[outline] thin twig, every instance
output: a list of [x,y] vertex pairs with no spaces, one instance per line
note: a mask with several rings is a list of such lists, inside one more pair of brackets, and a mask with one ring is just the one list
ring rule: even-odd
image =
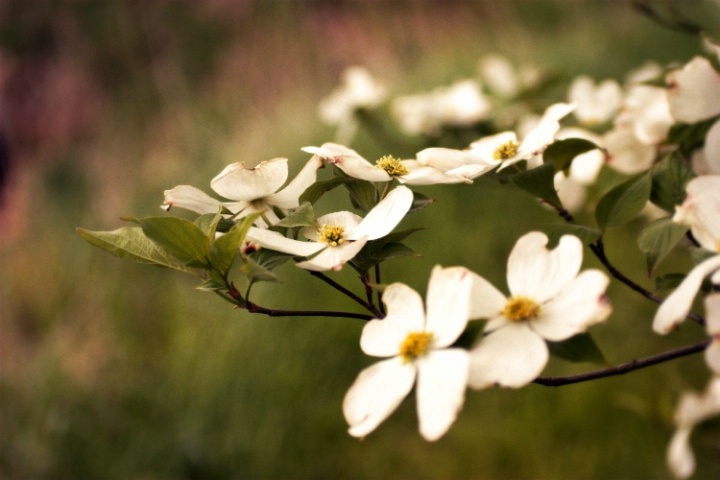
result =
[[538,377],[532,382],[540,385],[547,386],[556,387],[588,381],[597,379],[625,374],[637,370],[662,363],[679,358],[704,351],[710,343],[710,339],[702,342],[688,346],[635,360],[609,368],[593,371],[575,375],[552,377]]
[[383,318],[384,316],[375,306],[367,302],[349,290],[325,275],[321,272],[309,271],[310,274],[318,278],[347,296],[365,308],[377,318]]
[[365,314],[350,312],[306,310],[287,310],[266,308],[250,302],[248,302],[246,309],[251,313],[265,314],[271,317],[279,317],[283,316],[294,317],[298,316],[309,317],[325,317],[348,318],[353,318],[368,321],[373,319],[373,316]]
[[[382,291],[378,290],[377,293],[377,300],[380,311],[384,314],[386,313],[385,307],[382,300]],[[374,268],[375,268],[375,281],[376,285],[380,285],[381,281],[380,264],[376,264]]]

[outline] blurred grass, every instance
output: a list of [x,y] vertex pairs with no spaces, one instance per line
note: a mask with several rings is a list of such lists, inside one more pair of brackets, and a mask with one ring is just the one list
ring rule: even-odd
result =
[[[0,476],[11,479],[120,478],[146,479],[183,478],[668,478],[663,456],[671,431],[670,416],[679,391],[702,386],[707,375],[701,357],[690,358],[620,377],[555,389],[533,385],[518,391],[470,392],[458,422],[441,441],[429,445],[418,436],[413,397],[362,443],[346,435],[341,400],[360,369],[372,362],[357,348],[361,322],[333,319],[268,318],[235,311],[216,297],[194,290],[194,280],[168,271],[124,263],[88,246],[73,232],[76,226],[100,230],[118,228],[121,215],[158,215],[163,190],[183,182],[205,188],[226,163],[288,156],[296,172],[307,157],[298,149],[331,140],[333,131],[316,120],[316,103],[334,87],[344,66],[365,64],[398,93],[418,92],[472,74],[481,54],[496,51],[517,61],[550,66],[569,78],[580,73],[617,78],[647,59],[663,62],[688,59],[699,49],[697,40],[658,28],[619,1],[409,2],[283,2],[279,1],[119,2],[6,0],[0,4],[0,49],[3,125],[11,144],[12,175],[4,190],[1,224],[3,281],[0,326]],[[482,179],[472,186],[421,188],[437,202],[402,224],[431,226],[408,240],[424,257],[388,263],[384,280],[403,280],[423,293],[433,264],[465,264],[504,289],[504,264],[516,238],[555,217],[521,193]],[[667,339],[649,334],[653,307],[615,284],[609,292],[617,313],[592,332],[612,364],[697,340],[705,336],[691,325]],[[264,285],[256,291],[258,303],[279,308],[354,308],[321,283],[308,280],[306,273],[285,265],[282,285]],[[643,271],[631,232],[614,232],[607,241],[610,256],[629,271]],[[695,436],[700,478],[718,478],[717,440],[702,429]],[[562,374],[595,368],[553,360],[547,373]],[[370,158],[388,152],[363,136],[354,146]],[[349,285],[355,281],[348,268],[336,277]]]

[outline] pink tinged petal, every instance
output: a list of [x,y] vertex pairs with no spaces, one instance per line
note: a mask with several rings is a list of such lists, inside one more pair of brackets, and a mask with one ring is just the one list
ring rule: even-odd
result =
[[499,313],[503,310],[507,301],[506,296],[498,290],[495,287],[482,277],[473,272],[470,272],[472,280],[472,288],[470,296],[471,300],[469,315],[469,319],[491,319],[497,317]]
[[469,357],[468,352],[462,349],[448,349],[431,352],[417,360],[418,375],[417,384],[417,403],[420,433],[427,441],[435,441],[444,435],[458,416],[464,402],[465,391],[469,373]]
[[700,263],[693,268],[673,293],[667,297],[661,305],[656,314],[653,323],[653,329],[656,333],[663,334],[667,334],[683,321],[689,312],[693,301],[702,283],[703,279],[720,268],[720,255],[716,255]]
[[669,74],[667,78],[668,82],[671,86],[668,95],[669,104],[671,113],[676,120],[687,123],[695,123],[712,117],[720,113],[720,73],[715,70],[710,62],[706,58],[695,57],[681,69]]
[[551,341],[562,341],[576,334],[584,332],[591,326],[606,319],[612,311],[605,294],[609,281],[608,276],[599,270],[587,270],[582,272],[568,284],[563,289],[558,295],[547,303],[541,306],[540,316],[531,322],[531,328],[544,338]]
[[313,271],[322,271],[333,270],[338,271],[361,250],[368,240],[365,237],[352,242],[346,242],[341,245],[335,246],[328,246],[316,256],[308,260],[296,264],[297,267]]
[[512,295],[516,296],[520,295],[529,297],[537,302],[542,303],[557,295],[578,273],[582,262],[582,243],[577,237],[570,235],[562,236],[556,248],[550,251],[546,247],[548,240],[547,236],[540,232],[530,232],[519,239],[510,254],[508,261],[507,274],[508,286]]
[[312,255],[325,248],[327,244],[316,242],[307,242],[294,240],[286,237],[277,232],[253,227],[251,227],[247,234],[246,239],[260,245],[261,247],[276,251],[293,255],[304,256]]
[[470,305],[470,296],[473,280],[470,271],[462,267],[443,268],[439,266],[435,266],[432,271],[427,292],[427,319],[426,330],[433,334],[433,347],[438,348],[443,348],[452,344],[465,329],[469,317]]
[[518,388],[528,384],[538,376],[545,366],[549,357],[548,349],[543,339],[533,331],[524,323],[513,323],[492,332],[484,337],[480,341],[470,352],[471,362],[469,381],[469,386],[475,389],[481,389],[496,385],[513,388]]
[[689,439],[691,432],[691,428],[681,428],[676,430],[669,444],[667,452],[667,463],[674,477],[680,479],[685,479],[691,476],[695,469],[695,458],[689,443]]
[[218,200],[211,197],[204,192],[192,186],[184,185],[180,185],[164,192],[164,203],[161,207],[168,211],[173,207],[181,208],[202,214],[217,213],[220,209],[223,203]]
[[409,333],[425,331],[425,313],[422,298],[415,290],[402,283],[394,283],[385,288],[383,295],[383,301],[387,307],[387,316],[381,320],[376,319],[369,322],[363,329],[360,341],[360,346],[364,353],[374,356],[389,356],[399,354],[401,344],[406,338]]
[[404,217],[412,205],[413,199],[413,194],[411,190],[404,186],[399,186],[394,189],[367,214],[357,227],[351,229],[346,232],[346,238],[351,240],[366,236],[368,240],[374,240],[382,237],[391,232]]
[[277,191],[286,181],[288,174],[287,158],[276,158],[271,160],[264,161],[253,168],[247,168],[244,163],[236,163],[229,165],[211,181],[211,186],[215,192],[228,199],[250,201],[263,198]]
[[285,209],[297,208],[299,205],[299,199],[308,187],[315,183],[317,176],[317,171],[323,164],[322,159],[314,155],[305,165],[295,178],[284,188],[278,192],[271,195],[266,198],[266,203]]
[[400,357],[396,357],[381,361],[367,368],[360,373],[345,396],[343,403],[343,411],[345,418],[349,425],[349,434],[355,437],[364,437],[376,429],[399,405],[411,390],[416,377],[416,366],[412,363],[404,363]]

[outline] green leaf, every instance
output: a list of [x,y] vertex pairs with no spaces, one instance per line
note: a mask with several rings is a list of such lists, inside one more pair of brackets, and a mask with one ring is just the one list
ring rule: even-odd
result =
[[408,213],[410,213],[421,210],[433,203],[434,199],[418,192],[413,191],[413,201],[409,210]]
[[672,145],[677,145],[679,151],[685,154],[689,154],[695,149],[703,145],[709,129],[713,126],[717,119],[716,117],[700,122],[691,124],[681,123],[677,123],[672,126],[668,133],[668,137],[665,143]]
[[655,280],[655,287],[656,291],[668,290],[677,288],[687,275],[684,274],[672,273],[667,275],[658,276]]
[[223,216],[219,212],[215,214],[204,214],[197,218],[194,222],[205,234],[211,242],[214,237],[219,223]]
[[379,197],[374,185],[369,182],[360,180],[344,183],[345,188],[349,191],[351,202],[355,208],[367,213],[378,203]]
[[563,140],[558,140],[547,147],[543,154],[544,162],[552,162],[555,172],[563,171],[567,173],[570,167],[572,160],[577,156],[583,153],[599,148],[596,144],[588,140],[579,138],[570,138]]
[[174,269],[188,273],[195,273],[194,270],[180,263],[171,255],[154,242],[147,238],[140,227],[122,227],[113,231],[89,231],[78,227],[77,231],[82,238],[91,244],[117,257],[138,263],[153,264]]
[[597,223],[602,230],[612,227],[620,226],[629,222],[637,216],[646,204],[650,196],[652,182],[649,173],[645,173],[635,177],[613,188],[599,200],[595,214]]
[[685,235],[689,227],[672,221],[671,217],[666,217],[655,220],[642,230],[638,238],[638,244],[641,251],[645,254],[647,263],[648,273],[651,275],[659,264],[664,258]]
[[540,166],[514,175],[510,177],[511,181],[519,188],[541,199],[558,208],[563,208],[554,186],[554,177],[555,171],[552,163],[546,163]]
[[224,278],[226,278],[238,253],[239,248],[252,224],[260,215],[260,213],[255,213],[244,218],[235,225],[230,231],[216,239],[212,244],[208,256],[211,266]]
[[352,267],[361,274],[365,273],[377,264],[390,259],[408,256],[420,256],[415,251],[403,244],[399,243],[388,243],[383,239],[367,243],[359,253],[349,262]]
[[303,202],[299,207],[273,226],[292,228],[296,227],[315,226],[317,225],[317,219],[312,206],[311,202]]
[[685,198],[685,188],[688,182],[696,176],[681,156],[676,153],[671,153],[662,160],[652,171],[652,189],[650,199],[657,206],[669,212],[674,212],[675,205],[682,204]]
[[305,191],[300,197],[300,202],[308,202],[312,204],[316,203],[324,194],[343,184],[356,181],[357,180],[347,176],[337,176],[328,180],[316,182],[305,190]]
[[560,342],[547,342],[551,355],[573,362],[587,362],[601,364],[607,364],[605,357],[589,333],[582,333]]
[[579,237],[584,244],[590,244],[596,242],[601,237],[602,233],[600,230],[582,225],[563,223],[553,223],[548,227],[549,247],[556,244],[559,240],[561,236],[569,234]]
[[207,258],[210,248],[210,241],[204,232],[192,222],[176,217],[148,217],[137,220],[146,236],[157,243],[182,263],[189,266],[203,268],[207,268]]

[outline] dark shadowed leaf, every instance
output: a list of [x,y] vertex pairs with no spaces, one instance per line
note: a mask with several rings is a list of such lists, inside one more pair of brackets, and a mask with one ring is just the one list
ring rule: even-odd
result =
[[651,188],[651,179],[649,174],[645,173],[635,177],[619,185],[612,189],[600,199],[596,208],[595,216],[598,224],[602,230],[612,227],[620,226],[629,222],[637,216],[646,204],[650,196]]
[[554,186],[554,177],[555,171],[552,163],[546,163],[538,167],[514,175],[510,177],[511,181],[518,187],[536,197],[538,197],[556,207],[561,208],[562,206]]
[[671,217],[667,217],[656,220],[643,229],[638,238],[638,243],[640,250],[644,253],[646,257],[648,273],[652,274],[656,268],[663,259],[685,235],[689,226],[679,224],[672,221]]
[[551,355],[573,362],[585,362],[601,364],[607,364],[605,357],[589,333],[581,333],[561,342],[547,342]]
[[678,153],[673,153],[666,156],[652,171],[652,189],[650,199],[657,206],[671,213],[674,212],[674,206],[682,203],[685,198],[685,187],[690,180],[695,177],[694,173]]
[[588,140],[577,138],[569,138],[562,140],[558,140],[547,147],[543,154],[544,162],[548,162],[552,163],[556,172],[563,171],[567,172],[573,159],[577,156],[583,153],[599,148],[596,144]]

